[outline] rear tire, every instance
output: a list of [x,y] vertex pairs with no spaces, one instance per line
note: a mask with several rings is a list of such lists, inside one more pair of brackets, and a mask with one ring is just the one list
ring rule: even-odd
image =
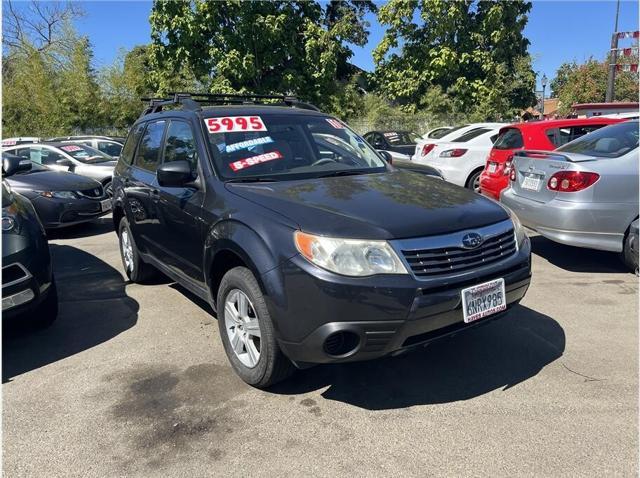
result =
[[220,334],[225,351],[233,368],[240,378],[248,384],[258,388],[266,388],[289,377],[295,369],[292,363],[281,351],[275,337],[274,327],[261,290],[252,272],[245,267],[235,267],[226,273],[222,278],[217,296],[217,317]]
[[621,257],[625,265],[634,273],[638,276],[639,274],[639,260],[637,252],[633,252],[638,250],[638,244],[634,244],[634,241],[637,241],[637,236],[633,235],[628,232],[625,237]]
[[40,328],[45,328],[53,324],[57,317],[58,313],[58,300],[57,289],[55,281],[55,278],[52,278],[52,282],[47,293],[47,296],[38,308],[36,312],[35,325]]
[[152,266],[144,262],[140,256],[127,219],[123,217],[120,222],[118,230],[119,244],[122,262],[127,276],[133,283],[144,283],[148,281],[152,278],[157,275],[158,271]]
[[482,169],[478,170],[471,174],[471,175],[468,179],[466,184],[466,188],[469,189],[473,190],[475,192],[480,193],[480,176],[482,172]]

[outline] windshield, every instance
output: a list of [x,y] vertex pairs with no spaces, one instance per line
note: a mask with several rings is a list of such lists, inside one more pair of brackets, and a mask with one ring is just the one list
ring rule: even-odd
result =
[[259,116],[245,116],[205,118],[212,154],[220,175],[226,179],[266,178],[270,180],[284,180],[328,176],[333,175],[381,172],[386,170],[386,164],[376,152],[358,135],[345,126],[342,122],[334,118],[306,115],[278,115],[264,114]]
[[384,132],[383,135],[390,145],[411,145],[415,144],[414,138],[418,137],[417,135],[404,131],[392,131],[388,132]]
[[579,138],[558,148],[557,151],[580,154],[597,157],[608,158],[612,158],[619,157],[637,148],[639,142],[638,121],[628,121],[602,128]]
[[92,164],[105,162],[114,160],[112,157],[92,147],[82,144],[74,144],[62,145],[58,148],[77,160],[86,163],[90,163]]

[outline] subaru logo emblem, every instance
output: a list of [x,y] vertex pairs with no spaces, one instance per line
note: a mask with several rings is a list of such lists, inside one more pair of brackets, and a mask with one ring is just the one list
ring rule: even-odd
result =
[[471,232],[464,235],[462,239],[462,244],[464,248],[469,249],[477,248],[482,244],[484,240],[481,235],[475,232]]

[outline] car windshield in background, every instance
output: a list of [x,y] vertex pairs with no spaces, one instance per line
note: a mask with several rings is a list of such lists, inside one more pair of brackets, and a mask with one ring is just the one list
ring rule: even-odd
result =
[[633,150],[638,148],[639,138],[638,121],[628,121],[605,127],[577,139],[558,148],[557,151],[565,152],[605,158],[612,158],[619,157]]
[[487,132],[492,131],[488,128],[478,128],[467,132],[457,138],[452,140],[452,142],[467,142]]
[[83,144],[66,144],[59,147],[59,149],[79,161],[90,164],[103,163],[101,162],[113,161],[113,158],[94,148]]
[[383,135],[390,145],[411,145],[416,143],[413,138],[417,137],[417,135],[404,131],[391,132],[384,132]]
[[516,128],[507,128],[500,133],[495,143],[494,144],[494,148],[500,150],[504,150],[521,148],[525,145],[520,130]]
[[376,152],[358,135],[345,126],[341,121],[328,117],[304,115],[270,115],[204,118],[215,163],[220,175],[226,179],[252,179],[284,180],[337,175],[360,174],[386,171],[386,164]]

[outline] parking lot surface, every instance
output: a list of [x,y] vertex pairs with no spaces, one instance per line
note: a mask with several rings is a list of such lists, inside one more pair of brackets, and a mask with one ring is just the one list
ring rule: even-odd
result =
[[506,318],[431,345],[413,354],[371,362],[314,367],[267,392],[252,389],[233,374],[222,348],[215,319],[208,306],[168,280],[145,286],[126,283],[110,218],[103,218],[97,223],[56,233],[50,241],[61,302],[59,319],[51,328],[35,332],[6,326],[3,337],[3,414],[4,476],[421,476],[438,475],[479,476],[637,475],[638,427],[638,280],[621,266],[615,254],[570,248],[533,236],[533,282],[523,302]]

